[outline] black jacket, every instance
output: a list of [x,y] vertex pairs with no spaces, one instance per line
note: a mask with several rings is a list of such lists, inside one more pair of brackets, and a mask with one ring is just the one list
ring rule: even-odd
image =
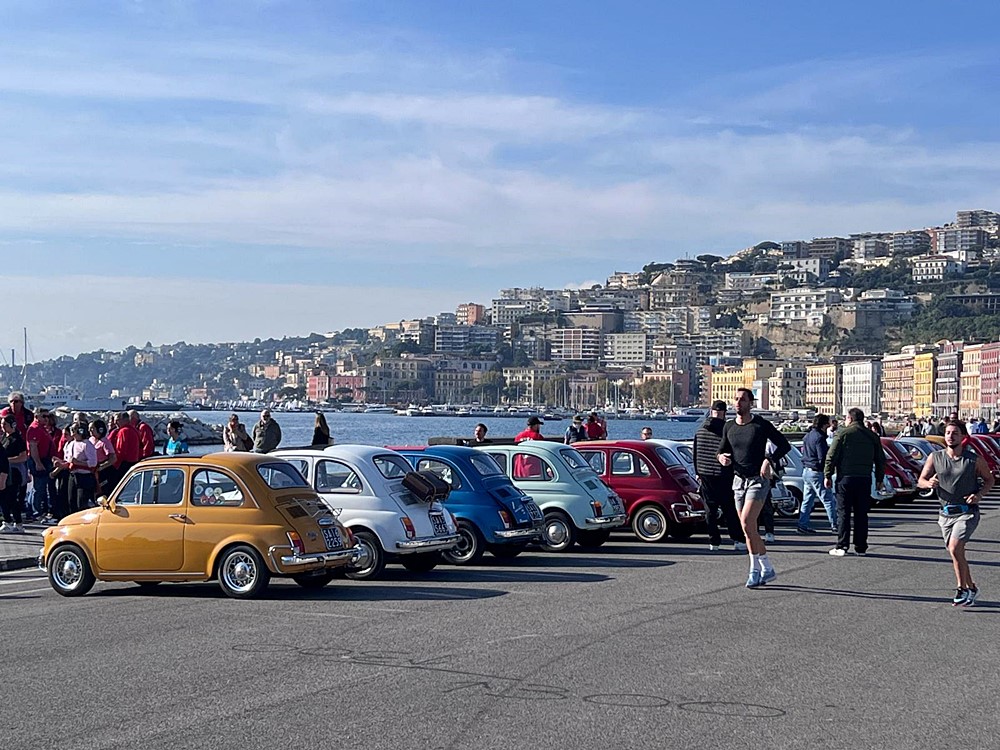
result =
[[698,476],[703,477],[732,477],[733,473],[732,467],[725,467],[720,464],[718,458],[718,450],[721,443],[725,420],[712,417],[708,417],[695,433],[693,449],[695,469]]

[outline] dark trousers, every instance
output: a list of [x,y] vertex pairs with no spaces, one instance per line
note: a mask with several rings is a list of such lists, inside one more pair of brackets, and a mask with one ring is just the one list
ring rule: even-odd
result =
[[86,473],[70,472],[68,484],[69,513],[73,513],[91,507],[95,497],[96,482],[92,473]]
[[868,545],[868,515],[872,501],[870,492],[871,488],[871,476],[862,477],[846,476],[836,481],[838,549],[848,550],[850,546],[852,515],[853,517],[854,544],[856,552],[866,552]]
[[49,509],[54,518],[60,520],[70,513],[68,495],[69,479],[67,470],[61,470],[57,474],[50,482],[49,487]]
[[8,483],[8,486],[0,492],[0,507],[2,507],[3,522],[20,524],[22,520],[21,504],[17,498],[19,485],[13,486]]
[[721,509],[723,519],[728,530],[729,537],[734,541],[745,542],[745,537],[735,509],[735,504],[731,477],[714,476],[701,478],[701,496],[706,506],[707,512],[706,521],[711,545],[721,545],[721,536],[719,528],[719,510]]
[[769,491],[758,518],[758,524],[763,526],[765,533],[774,534],[774,509],[771,497],[771,492]]

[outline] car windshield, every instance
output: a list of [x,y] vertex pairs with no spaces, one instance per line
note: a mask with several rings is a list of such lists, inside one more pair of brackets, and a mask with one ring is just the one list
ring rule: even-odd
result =
[[679,467],[683,468],[683,464],[681,462],[673,453],[669,448],[662,446],[656,448],[656,453],[668,467]]
[[272,489],[298,488],[309,488],[308,484],[299,471],[292,465],[286,462],[261,464],[256,468],[259,474]]
[[400,456],[390,455],[378,455],[373,458],[373,463],[382,475],[387,479],[401,479],[412,469],[406,460]]
[[578,450],[571,448],[564,448],[560,450],[560,454],[564,459],[571,469],[575,470],[580,469],[592,469],[591,466]]
[[470,456],[470,461],[481,476],[502,476],[504,473],[496,461],[488,455],[478,456],[480,455]]

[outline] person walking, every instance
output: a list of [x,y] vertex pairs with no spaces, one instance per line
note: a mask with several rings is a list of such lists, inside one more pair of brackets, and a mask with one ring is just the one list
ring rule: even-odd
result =
[[245,427],[239,419],[238,415],[234,413],[230,415],[226,425],[223,430],[224,451],[229,452],[243,452],[252,450],[253,446],[253,440],[248,434]]
[[709,551],[721,550],[721,534],[719,530],[719,515],[724,519],[730,540],[736,550],[742,552],[746,550],[745,538],[736,513],[733,491],[733,471],[731,466],[722,466],[718,459],[719,448],[721,444],[727,408],[725,402],[720,400],[713,403],[708,416],[695,433],[693,445],[694,465],[701,495],[707,511],[706,521],[709,533]]
[[853,517],[854,547],[857,555],[866,555],[868,547],[868,515],[871,504],[871,478],[874,471],[876,487],[881,486],[884,480],[885,454],[879,438],[864,426],[864,412],[856,407],[848,411],[848,426],[839,432],[828,452],[824,466],[824,486],[828,489],[833,488],[833,474],[837,475],[836,484],[837,544],[828,554],[842,558],[850,548],[852,519]]
[[280,425],[271,416],[270,410],[265,408],[261,411],[260,420],[254,427],[253,434],[254,452],[261,453],[268,453],[276,449],[280,443],[282,438]]
[[814,419],[811,427],[803,439],[802,455],[803,471],[803,500],[797,524],[797,533],[807,535],[816,533],[811,524],[811,515],[817,499],[821,501],[826,511],[830,529],[836,534],[836,500],[833,491],[824,486],[824,467],[829,448],[827,441],[827,432],[830,422],[829,415],[819,413]]
[[[10,455],[20,447],[20,452],[26,455],[26,451],[23,447],[23,439],[19,444],[16,439],[21,437],[16,429],[16,419],[11,413],[2,418],[3,436],[3,448],[0,452],[0,509],[3,515],[3,522],[0,526],[0,533],[23,534],[24,530],[22,524],[23,519],[21,505],[18,496],[21,485],[20,475],[10,464]],[[15,440],[7,440],[13,436]]]
[[[790,451],[791,445],[772,423],[759,416],[750,414],[755,398],[749,388],[739,388],[735,402],[736,418],[726,423],[723,429],[723,437],[719,448],[718,459],[723,466],[732,466],[734,471],[733,488],[735,501],[749,550],[750,567],[746,588],[755,588],[776,579],[777,575],[768,557],[766,547],[758,532],[758,518],[771,486],[773,471],[772,461],[777,462]],[[774,452],[766,457],[768,439],[775,445]]]
[[586,441],[588,437],[586,428],[583,423],[582,415],[577,415],[572,418],[570,426],[566,429],[564,437],[564,444],[570,444],[582,441]]
[[330,444],[331,432],[326,419],[322,412],[316,412],[314,427],[314,431],[311,444],[313,446],[326,446]]
[[941,506],[938,521],[946,547],[951,557],[956,579],[956,589],[952,602],[953,606],[974,606],[979,596],[979,589],[973,580],[965,549],[980,521],[980,501],[994,487],[994,478],[983,458],[966,445],[967,430],[963,422],[953,421],[945,429],[945,449],[932,452],[927,458],[917,485],[925,489],[935,489]]

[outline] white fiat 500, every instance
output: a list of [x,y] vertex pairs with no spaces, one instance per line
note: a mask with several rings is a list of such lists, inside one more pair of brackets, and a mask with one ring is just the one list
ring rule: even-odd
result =
[[397,562],[412,572],[425,572],[434,568],[441,560],[439,553],[453,548],[460,540],[454,518],[440,501],[424,502],[403,486],[403,478],[414,469],[403,456],[390,449],[361,445],[338,445],[317,449],[290,449],[276,451],[270,454],[292,463],[335,513],[342,524],[351,530],[361,551],[357,562],[345,569],[347,576],[357,580],[378,578],[387,563]]

